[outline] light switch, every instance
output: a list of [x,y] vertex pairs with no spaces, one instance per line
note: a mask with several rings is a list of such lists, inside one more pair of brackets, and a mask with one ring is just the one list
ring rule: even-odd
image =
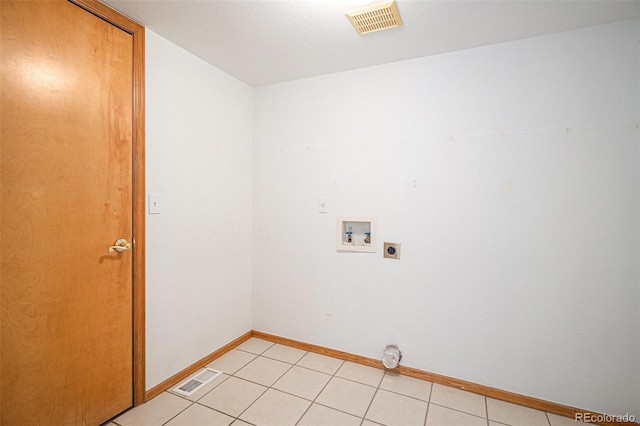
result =
[[150,215],[153,214],[160,214],[160,199],[159,201],[160,196],[157,194],[149,194],[148,197],[148,210]]
[[318,212],[321,213],[328,213],[328,198],[326,197],[319,197],[318,204]]

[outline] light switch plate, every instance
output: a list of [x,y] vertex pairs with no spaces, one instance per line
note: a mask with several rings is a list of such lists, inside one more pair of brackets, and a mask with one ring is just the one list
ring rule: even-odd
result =
[[318,212],[321,213],[328,213],[328,198],[326,197],[319,197],[318,202]]
[[148,194],[148,211],[150,215],[153,214],[160,214],[160,196],[157,194]]

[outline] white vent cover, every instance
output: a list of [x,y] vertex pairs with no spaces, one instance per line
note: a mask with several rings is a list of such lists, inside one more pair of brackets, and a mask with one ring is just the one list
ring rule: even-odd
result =
[[216,370],[207,367],[192,378],[188,379],[177,387],[173,389],[173,392],[186,396],[190,396],[202,387],[220,375],[223,372]]
[[403,24],[394,0],[393,2],[384,3],[367,7],[349,12],[346,15],[352,23],[359,34],[364,34],[376,31],[397,27]]

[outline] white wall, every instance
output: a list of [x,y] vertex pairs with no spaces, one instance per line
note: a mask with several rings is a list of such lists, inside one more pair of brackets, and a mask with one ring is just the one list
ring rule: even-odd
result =
[[[627,22],[257,88],[254,97],[253,230],[253,328],[259,330],[378,359],[386,343],[398,343],[403,351],[405,365],[568,405],[604,412],[640,414],[639,137],[639,58],[640,20]],[[372,215],[378,219],[378,254],[335,252],[336,215]],[[384,240],[402,243],[401,261],[382,259],[381,247]],[[330,214],[317,213],[318,196],[328,196]]]
[[150,388],[185,368],[251,329],[251,269],[252,89],[147,29],[146,42],[147,192],[161,195],[161,215],[147,215],[146,346],[146,389]]

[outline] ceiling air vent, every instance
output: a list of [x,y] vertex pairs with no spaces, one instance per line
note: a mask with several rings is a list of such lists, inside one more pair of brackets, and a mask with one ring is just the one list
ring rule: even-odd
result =
[[399,15],[395,1],[384,3],[367,7],[349,12],[346,15],[355,27],[359,34],[363,34],[395,27],[402,25],[402,21]]

